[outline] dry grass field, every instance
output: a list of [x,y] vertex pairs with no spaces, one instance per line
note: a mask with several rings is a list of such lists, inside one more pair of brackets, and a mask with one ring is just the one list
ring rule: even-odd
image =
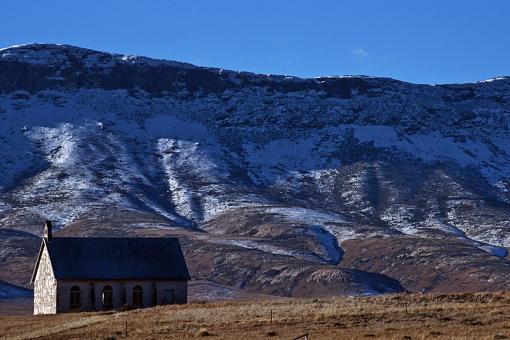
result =
[[399,295],[371,297],[345,297],[322,299],[281,299],[266,301],[213,302],[205,303],[196,302],[186,305],[161,307],[123,312],[93,313],[74,313],[50,316],[0,316],[0,338],[13,339],[69,339],[82,338],[105,339],[182,339],[197,338],[220,339],[292,339],[307,332],[310,339],[352,339],[375,338],[398,339],[503,339],[510,338],[510,293],[468,293],[448,295]]

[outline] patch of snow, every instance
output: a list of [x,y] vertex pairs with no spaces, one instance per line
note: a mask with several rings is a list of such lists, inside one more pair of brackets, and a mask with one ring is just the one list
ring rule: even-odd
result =
[[482,250],[486,251],[492,255],[504,258],[508,253],[505,247],[498,246],[489,244],[481,241],[474,238],[468,237],[464,231],[458,227],[445,223],[439,219],[429,219],[425,221],[429,228],[437,229],[449,234],[456,236],[460,239],[465,241]]
[[343,216],[337,214],[331,213],[322,212],[304,208],[296,207],[272,207],[266,209],[266,212],[272,214],[276,214],[284,216],[289,221],[293,222],[304,223],[314,225],[324,225],[327,223],[350,223],[345,220]]
[[299,257],[297,253],[284,249],[260,242],[257,242],[249,240],[222,240],[218,243],[233,245],[249,249],[255,249],[274,254],[288,256]]
[[510,77],[504,76],[502,77],[496,77],[484,80],[478,81],[478,83],[487,83],[497,81],[510,79]]
[[505,248],[491,245],[479,245],[478,247],[483,250],[489,253],[494,256],[501,257],[499,258],[504,258],[507,256],[508,252]]
[[309,231],[325,249],[329,260],[333,263],[338,263],[341,258],[340,243],[346,240],[356,238],[356,231],[351,227],[349,227],[350,222],[346,221],[343,217],[337,214],[317,211],[309,209],[297,207],[272,207],[265,209],[265,213],[280,215],[288,222],[293,223],[305,224],[310,228]]
[[334,151],[334,145],[321,145],[320,139],[316,138],[298,139],[294,140],[286,139],[273,140],[262,146],[258,144],[248,143],[243,146],[248,160],[250,164],[250,175],[254,182],[270,183],[276,178],[282,178],[288,176],[289,172],[294,175],[311,170],[319,170],[334,169],[339,165],[339,161],[329,160],[328,153]]
[[[503,176],[510,177],[510,169],[504,170],[495,170],[494,167],[488,167],[484,164],[494,164],[497,168],[505,169],[501,162],[506,160],[494,155],[485,142],[472,140],[468,140],[464,142],[459,142],[450,137],[445,137],[435,132],[424,134],[414,134],[408,135],[404,138],[398,135],[394,127],[390,126],[366,125],[368,126],[356,125],[343,125],[339,129],[352,129],[356,138],[362,142],[373,142],[375,147],[386,148],[391,148],[405,152],[423,160],[429,162],[441,160],[455,162],[463,166],[473,165],[479,167],[491,182],[496,182]],[[507,137],[500,142],[507,144],[510,142]],[[500,137],[494,136],[495,140]]]

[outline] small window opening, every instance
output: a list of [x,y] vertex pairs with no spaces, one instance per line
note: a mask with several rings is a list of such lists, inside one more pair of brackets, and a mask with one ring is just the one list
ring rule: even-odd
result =
[[81,289],[77,286],[72,286],[70,292],[70,305],[71,309],[77,309],[81,308]]
[[107,285],[108,286],[104,286],[102,293],[102,300],[103,308],[105,309],[109,309],[113,308],[113,290],[111,286]]

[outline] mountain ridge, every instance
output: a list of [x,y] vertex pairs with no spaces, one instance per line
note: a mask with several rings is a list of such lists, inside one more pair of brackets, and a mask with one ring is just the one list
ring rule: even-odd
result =
[[[415,85],[435,86],[462,85],[474,84],[486,82],[499,81],[507,81],[510,76],[500,75],[489,78],[471,82],[461,83],[437,83],[433,84],[409,82],[389,77],[364,75],[321,75],[313,77],[304,77],[282,74],[276,74],[260,73],[238,70],[231,70],[213,66],[201,66],[179,61],[148,57],[131,54],[114,53],[91,49],[69,44],[45,43],[34,43],[36,42],[4,47],[0,48],[0,52],[4,54],[10,52],[50,50],[56,49],[61,52],[65,51],[84,54],[83,53],[106,55],[121,61],[129,61],[133,63],[144,63],[144,62],[156,64],[160,63],[163,65],[187,68],[196,68],[208,70],[212,70],[248,74],[256,76],[284,78],[309,81],[325,79],[353,78],[386,80]],[[30,60],[23,60],[26,62]]]

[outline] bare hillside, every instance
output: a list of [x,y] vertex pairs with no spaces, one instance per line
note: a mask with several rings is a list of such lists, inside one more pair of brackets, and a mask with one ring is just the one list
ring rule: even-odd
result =
[[441,295],[391,295],[367,298],[334,298],[307,300],[295,299],[281,299],[269,301],[249,302],[196,303],[190,305],[161,307],[118,313],[84,313],[29,317],[0,317],[0,335],[10,339],[72,339],[76,338],[105,339],[189,339],[200,338],[223,339],[289,339],[308,333],[310,339],[364,339],[369,338],[392,339],[506,339],[510,337],[510,295],[506,293],[484,293],[480,294]]

